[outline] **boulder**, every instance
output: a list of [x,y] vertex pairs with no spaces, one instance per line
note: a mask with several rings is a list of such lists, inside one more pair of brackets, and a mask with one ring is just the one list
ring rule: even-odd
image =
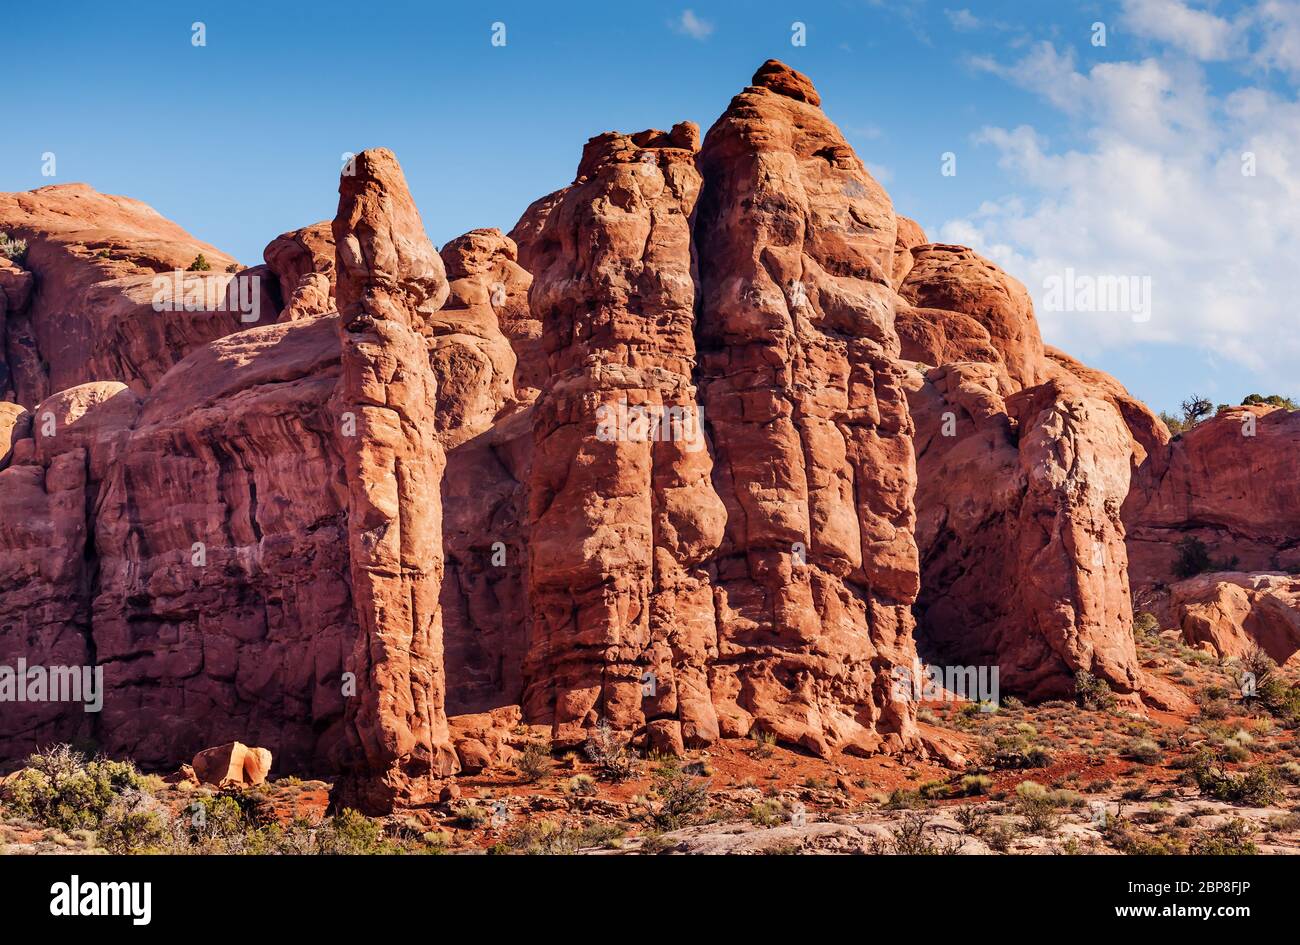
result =
[[236,741],[216,747],[205,749],[193,757],[192,772],[199,782],[223,787],[232,786],[251,786],[265,783],[272,761],[272,753],[266,748],[252,748]]
[[1189,646],[1207,646],[1221,659],[1246,657],[1255,648],[1261,649],[1279,665],[1286,664],[1300,647],[1300,576],[1277,573],[1216,572],[1203,574],[1172,584],[1169,589],[1169,611]]

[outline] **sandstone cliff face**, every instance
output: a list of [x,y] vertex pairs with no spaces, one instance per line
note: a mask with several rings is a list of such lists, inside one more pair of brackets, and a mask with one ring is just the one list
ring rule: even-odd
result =
[[[917,727],[910,695],[895,684],[916,658],[1000,668],[1002,690],[1036,698],[1068,694],[1079,669],[1100,675],[1130,701],[1171,702],[1136,665],[1128,584],[1168,582],[1176,538],[1192,534],[1250,571],[1300,568],[1296,449],[1300,412],[1236,409],[1177,439],[1115,380],[1043,344],[1024,287],[970,249],[933,243],[893,205],[825,115],[810,80],[774,61],[765,64],[703,139],[694,125],[592,138],[571,184],[533,203],[511,233],[476,229],[434,252],[392,153],[364,151],[341,183],[337,218],[277,237],[254,268],[262,318],[250,328],[228,302],[244,298],[231,261],[135,203],[74,186],[0,197],[0,227],[32,242],[23,265],[0,260],[0,317],[5,343],[0,401],[0,662],[101,667],[107,692],[101,714],[53,703],[5,704],[1,762],[56,740],[84,739],[149,766],[171,767],[209,745],[240,741],[269,747],[281,772],[339,775],[336,802],[376,812],[437,799],[444,777],[510,756],[516,722],[550,723],[559,745],[577,744],[602,720],[637,744],[672,752],[762,730],[812,753],[939,750]],[[1285,575],[1218,575],[1175,587],[1170,599],[1187,639],[1231,656],[1258,642],[1281,661],[1296,649],[1294,589]],[[166,291],[212,283],[227,309],[158,314],[143,287],[202,252],[214,268]]]
[[95,733],[104,748],[162,767],[208,746],[241,738],[271,746],[282,770],[337,770],[344,762],[344,661],[357,634],[349,583],[347,504],[338,418],[326,407],[340,377],[336,317],[300,326],[274,325],[229,335],[188,356],[146,398],[130,436],[91,505],[98,572],[93,594],[92,644],[110,690]]
[[970,360],[999,364],[1000,393],[1005,395],[1047,380],[1044,349],[1028,293],[1022,284],[967,247],[939,244],[922,244],[911,247],[912,264],[898,291],[918,312],[908,317],[917,336],[912,342],[927,356],[913,358],[933,365]]
[[280,235],[263,250],[264,261],[277,289],[276,296],[281,302],[278,320],[287,321],[317,317],[335,311],[335,245],[330,221],[325,221]]
[[53,707],[53,720],[26,719],[9,747],[16,756],[51,737],[92,736],[106,750],[158,765],[236,735],[273,745],[282,764],[303,770],[342,771],[340,798],[370,811],[428,799],[439,777],[456,769],[445,717],[438,600],[441,575],[440,449],[434,423],[435,385],[423,331],[448,292],[441,261],[428,241],[393,156],[381,150],[360,155],[357,176],[343,180],[337,221],[340,315],[296,321],[231,334],[195,351],[154,386],[142,402],[122,384],[84,384],[47,399],[25,418],[35,438],[18,440],[3,476],[16,486],[3,492],[25,519],[42,524],[4,533],[4,645],[35,662],[100,665],[109,694],[101,714],[84,721],[65,707]]
[[529,485],[529,599],[532,621],[523,706],[526,716],[553,720],[558,738],[576,741],[600,719],[627,733],[646,727],[659,748],[712,741],[719,731],[704,669],[714,651],[713,594],[702,564],[720,541],[724,511],[710,484],[711,464],[696,406],[690,217],[701,185],[694,161],[698,130],[681,124],[668,133],[604,134],[587,143],[575,183],[547,214],[539,239],[553,249],[535,269],[529,304],[541,323],[551,372],[533,409],[534,450]]
[[1150,460],[1139,470],[1124,509],[1135,585],[1148,586],[1178,580],[1174,572],[1179,540],[1188,536],[1203,541],[1212,559],[1243,571],[1300,571],[1300,416],[1300,412],[1265,406],[1230,408],[1151,452]]
[[[217,249],[194,238],[142,202],[98,193],[82,183],[44,187],[27,193],[0,194],[0,230],[27,241],[29,247],[20,267],[30,274],[25,286],[14,276],[12,264],[0,270],[0,329],[0,397],[31,407],[50,394],[89,381],[118,381],[142,394],[186,354],[213,339],[258,323],[252,316],[275,315],[246,306],[247,315],[224,305],[235,262]],[[184,272],[201,253],[212,268],[203,272]],[[243,289],[251,304],[257,287],[249,281]]]
[[1174,623],[1181,630],[1187,645],[1208,647],[1219,659],[1245,658],[1256,648],[1261,649],[1279,665],[1284,664],[1300,649],[1300,579],[1291,574],[1223,572],[1202,574],[1171,586],[1168,608]]
[[701,388],[715,456],[714,484],[727,512],[724,536],[716,556],[719,655],[711,676],[723,734],[743,734],[752,724],[822,755],[841,745],[862,751],[916,746],[912,708],[893,686],[894,667],[910,667],[913,656],[911,606],[920,583],[913,533],[915,473],[911,433],[892,318],[896,300],[890,286],[897,227],[890,201],[818,107],[818,95],[804,76],[769,62],[708,133],[699,159],[705,185],[695,226],[700,275]]
[[1067,695],[1079,670],[1090,671],[1133,700],[1150,685],[1139,669],[1133,641],[1125,526],[1120,515],[1136,468],[1163,445],[1164,426],[1115,381],[1043,345],[1024,286],[972,251],[962,247],[916,243],[899,292],[911,305],[899,311],[898,326],[904,357],[916,363],[909,385],[912,411],[918,427],[917,537],[922,563],[918,640],[923,655],[942,662],[998,665],[1004,688],[1035,698]]
[[[448,302],[429,322],[431,366],[438,384],[437,428],[444,446],[451,449],[487,430],[501,413],[516,407],[515,373],[518,358],[505,329],[513,330],[521,346],[532,344],[527,296],[532,277],[515,263],[515,244],[497,230],[475,230],[448,243],[440,253],[451,285]],[[531,376],[523,379],[524,390],[520,396],[529,401],[535,394],[538,378]]]
[[1081,669],[1100,675],[1122,693],[1134,693],[1141,684],[1132,637],[1124,530],[1118,512],[1130,485],[1131,438],[1118,410],[1075,381],[1057,379],[1002,400],[996,392],[1002,378],[999,366],[957,364],[913,376],[912,408],[918,427],[918,542],[922,550],[923,576],[918,612],[922,653],[943,663],[999,665],[1002,686],[1033,697],[1061,696],[1072,691],[1074,674]]
[[484,229],[453,239],[440,251],[450,280],[450,299],[431,323],[430,361],[438,381],[438,430],[448,453],[442,493],[446,573],[442,596],[448,688],[448,714],[477,713],[520,702],[529,620],[526,598],[527,526],[527,493],[532,451],[531,405],[547,373],[539,321],[531,316],[527,297],[533,277],[517,263],[515,242],[494,229]]

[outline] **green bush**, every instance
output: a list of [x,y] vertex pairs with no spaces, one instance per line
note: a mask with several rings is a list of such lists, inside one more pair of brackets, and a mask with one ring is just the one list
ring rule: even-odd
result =
[[550,773],[554,765],[550,750],[547,746],[539,742],[530,742],[524,748],[517,763],[517,767],[523,779],[530,783],[540,781]]
[[960,791],[963,795],[970,796],[987,794],[993,783],[992,779],[985,775],[968,775],[961,778],[959,784]]
[[194,259],[187,269],[187,271],[194,272],[209,271],[212,267],[201,252]]
[[655,773],[651,797],[645,800],[645,821],[661,832],[675,830],[689,823],[695,816],[704,812],[708,806],[710,781],[696,779],[682,771],[674,760],[661,765]]
[[1127,756],[1144,765],[1157,765],[1162,759],[1162,752],[1158,743],[1150,739],[1137,739],[1130,743],[1126,750]]
[[1209,752],[1201,752],[1190,762],[1189,771],[1198,788],[1206,795],[1222,801],[1257,807],[1267,806],[1279,799],[1280,793],[1271,771],[1262,765],[1257,765],[1242,774],[1226,771]]
[[786,809],[780,801],[769,799],[754,803],[751,808],[749,818],[752,823],[764,827],[773,827],[785,822],[787,818]]
[[131,763],[100,759],[89,761],[65,744],[29,756],[28,766],[5,783],[0,800],[17,815],[29,818],[43,825],[63,830],[98,829],[115,798],[129,790],[145,793],[145,782]]
[[1104,680],[1085,670],[1079,670],[1075,676],[1075,693],[1078,704],[1086,709],[1103,711],[1111,709],[1114,705],[1114,696],[1108,683]]
[[1189,852],[1194,855],[1257,855],[1259,851],[1255,844],[1249,839],[1251,832],[1249,825],[1241,819],[1234,818],[1209,833],[1199,835],[1192,842]]
[[1294,411],[1300,408],[1291,398],[1276,394],[1264,396],[1252,393],[1246,396],[1240,403],[1244,406],[1260,405],[1281,407],[1289,411]]
[[1204,542],[1194,536],[1186,536],[1177,543],[1177,556],[1174,566],[1174,574],[1181,579],[1186,579],[1209,570],[1211,563],[1207,548]]
[[1140,641],[1149,641],[1158,636],[1160,629],[1159,623],[1154,615],[1146,611],[1138,611],[1134,614],[1133,627],[1134,638]]
[[995,737],[991,751],[986,752],[984,762],[986,766],[1001,770],[1046,768],[1053,762],[1053,756],[1050,750],[1024,735],[1005,735]]
[[110,813],[96,833],[97,843],[113,854],[133,854],[152,851],[162,846],[168,837],[167,823],[156,811],[129,810]]
[[325,855],[369,855],[394,852],[383,840],[380,825],[351,809],[344,809],[336,816],[329,819],[316,835],[318,853]]
[[11,237],[6,233],[0,231],[0,255],[18,264],[22,264],[27,253],[28,245],[25,240]]

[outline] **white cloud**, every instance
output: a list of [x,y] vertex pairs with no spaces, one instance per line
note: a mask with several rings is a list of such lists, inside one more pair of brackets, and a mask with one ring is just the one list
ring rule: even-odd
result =
[[690,9],[686,9],[672,25],[675,30],[694,39],[702,41],[712,34],[714,30],[713,24],[700,18]]
[[954,30],[961,31],[973,31],[980,28],[982,22],[968,9],[945,9],[944,12]]
[[1228,59],[1235,53],[1239,41],[1240,23],[1234,23],[1204,10],[1194,8],[1178,0],[1124,0],[1122,18],[1125,25],[1134,32],[1147,38],[1167,43],[1202,61],[1219,61]]
[[1268,0],[1259,6],[1258,13],[1264,38],[1255,58],[1256,63],[1262,67],[1279,69],[1295,77],[1300,76],[1300,4],[1289,0]]
[[[1082,72],[1073,55],[1041,42],[1017,62],[979,61],[975,65],[1035,92],[1084,129],[1075,147],[1062,148],[1034,127],[984,128],[976,142],[994,149],[1018,192],[941,225],[937,239],[972,245],[1021,278],[1034,296],[1045,334],[1052,342],[1087,358],[1142,341],[1194,345],[1258,374],[1262,385],[1294,390],[1300,351],[1300,268],[1292,258],[1300,240],[1300,103],[1295,92],[1246,85],[1232,90],[1212,90],[1201,67],[1188,59],[1185,48],[1135,61],[1102,62]],[[1089,275],[1151,277],[1152,319],[1142,324],[1121,313],[1051,312],[1044,307],[1045,280],[1069,270]],[[1238,55],[1244,71],[1269,46],[1263,39],[1254,52],[1243,48]],[[1285,68],[1286,45],[1269,52],[1278,68]],[[1242,175],[1245,154],[1254,154],[1255,176]]]

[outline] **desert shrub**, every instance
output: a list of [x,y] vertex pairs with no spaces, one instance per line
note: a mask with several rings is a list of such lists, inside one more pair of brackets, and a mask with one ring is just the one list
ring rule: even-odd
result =
[[392,851],[383,839],[381,827],[378,823],[351,809],[344,809],[337,815],[328,819],[315,835],[318,853],[325,855],[371,855]]
[[1188,769],[1197,787],[1206,795],[1222,801],[1258,807],[1270,804],[1278,799],[1280,792],[1269,769],[1262,765],[1257,765],[1242,773],[1235,773],[1225,770],[1209,752],[1201,751],[1193,758]]
[[900,787],[893,790],[884,804],[885,809],[896,810],[914,809],[927,806],[925,800],[917,790]]
[[571,778],[565,788],[567,793],[576,796],[590,796],[596,794],[596,787],[594,779],[590,775],[584,774],[578,774]]
[[1226,718],[1231,714],[1232,706],[1226,699],[1213,699],[1198,700],[1201,719],[1213,721],[1218,721]]
[[968,796],[982,795],[987,794],[993,783],[992,779],[985,775],[966,775],[959,780],[959,789],[962,794]]
[[921,798],[928,800],[936,800],[946,798],[953,794],[952,786],[945,781],[941,780],[933,780],[924,782],[918,786],[917,792]]
[[5,232],[0,232],[0,255],[15,263],[22,264],[27,253],[28,245],[24,239],[12,238]]
[[1290,685],[1279,675],[1273,675],[1257,688],[1255,694],[1256,701],[1267,711],[1288,727],[1295,727],[1300,721],[1300,685]]
[[227,790],[215,795],[197,795],[172,823],[171,845],[174,852],[221,854],[238,854],[252,851],[246,848],[253,844],[261,853],[273,838],[260,833],[274,821],[268,804],[261,798],[249,796],[238,790]]
[[462,805],[457,811],[452,823],[456,826],[465,829],[477,829],[489,823],[491,819],[491,813],[485,808],[477,804],[470,803]]
[[1251,829],[1246,822],[1238,818],[1234,818],[1209,832],[1198,835],[1192,842],[1188,852],[1194,855],[1256,855],[1260,851],[1250,839]]
[[1185,430],[1193,427],[1210,415],[1214,408],[1212,402],[1208,399],[1199,395],[1194,394],[1179,405],[1182,413],[1183,425]]
[[194,272],[209,271],[211,266],[202,253],[199,253],[187,268],[187,271]]
[[1086,709],[1102,711],[1111,709],[1114,704],[1114,696],[1108,683],[1104,680],[1085,670],[1079,670],[1075,677],[1075,694],[1078,704]]
[[1232,680],[1237,690],[1242,694],[1243,700],[1248,703],[1257,699],[1260,691],[1275,678],[1278,667],[1275,661],[1259,646],[1253,645],[1244,656],[1231,662],[1225,666],[1225,671]]
[[59,745],[30,755],[28,766],[8,779],[0,791],[0,800],[17,815],[29,818],[43,825],[67,831],[75,829],[95,829],[99,827],[115,799],[128,790],[144,793],[145,783],[133,764],[105,759],[86,760],[84,756],[67,745]]
[[662,764],[656,771],[650,797],[645,798],[645,820],[658,830],[665,831],[675,830],[687,824],[697,815],[707,810],[710,781],[697,779],[683,772],[675,762]]
[[1015,806],[1018,813],[1025,818],[1027,831],[1034,834],[1050,835],[1060,826],[1061,818],[1056,809],[1055,801],[1043,786],[1031,781],[1025,781],[1016,787]]
[[598,773],[603,779],[613,781],[622,781],[632,777],[636,770],[638,760],[628,750],[622,737],[610,727],[603,719],[592,731],[584,745],[584,751],[588,758],[597,768]]
[[1053,760],[1052,752],[1032,738],[1021,734],[1015,735],[1003,735],[995,737],[991,748],[985,750],[983,756],[983,766],[1001,770],[1044,768],[1050,766]]
[[954,855],[961,849],[962,843],[959,838],[941,839],[922,814],[911,813],[905,815],[892,832],[892,839],[886,841],[876,840],[871,843],[871,852],[879,854],[910,855]]
[[516,766],[522,777],[527,783],[532,783],[542,780],[551,772],[554,764],[549,747],[539,742],[531,742],[526,745],[521,753]]
[[1159,419],[1166,425],[1172,435],[1176,438],[1186,431],[1186,427],[1182,418],[1166,411],[1160,411],[1158,414]]
[[1123,854],[1143,856],[1162,855],[1185,855],[1187,851],[1186,845],[1175,835],[1147,835],[1138,830],[1125,817],[1108,815],[1102,832],[1105,839]]
[[1174,566],[1174,574],[1181,579],[1186,579],[1209,570],[1211,566],[1208,550],[1204,542],[1194,536],[1186,536],[1177,543],[1177,556]]
[[1158,636],[1160,629],[1159,623],[1155,616],[1147,611],[1138,611],[1134,614],[1133,627],[1134,638],[1140,641],[1148,641]]
[[773,827],[785,822],[787,818],[787,813],[783,804],[778,800],[768,799],[753,804],[750,811],[749,818],[752,823],[764,827]]
[[980,837],[994,852],[1006,853],[1019,835],[1019,831],[1017,827],[1007,824],[998,824],[987,829]]
[[983,806],[975,804],[959,806],[954,813],[954,817],[965,832],[971,835],[980,836],[988,830],[991,823],[991,814]]
[[777,742],[775,733],[756,728],[751,731],[750,736],[754,744],[750,750],[751,755],[757,758],[766,758],[772,755]]
[[1137,739],[1129,743],[1125,751],[1126,756],[1144,765],[1156,765],[1162,760],[1162,752],[1158,743],[1150,739]]
[[163,845],[168,835],[168,824],[157,811],[137,810],[110,811],[96,833],[97,843],[113,854],[134,854],[157,849]]
[[569,829],[554,821],[544,820],[526,822],[508,833],[490,852],[497,854],[532,855],[572,855],[581,847],[582,835],[580,831]]

